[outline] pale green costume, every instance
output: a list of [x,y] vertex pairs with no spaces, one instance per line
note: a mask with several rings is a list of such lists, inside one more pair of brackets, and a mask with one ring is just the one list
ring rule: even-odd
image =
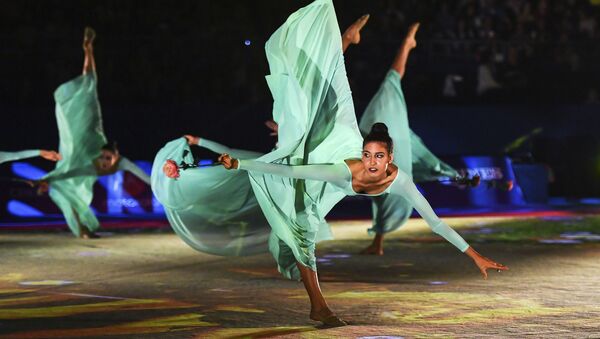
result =
[[25,151],[11,152],[4,152],[0,151],[0,164],[6,162],[20,160],[28,158],[36,157],[40,155],[40,150],[23,150]]
[[[219,166],[182,169],[177,180],[167,178],[161,170],[167,159],[192,164],[194,160],[185,139],[181,138],[167,144],[155,157],[152,174],[152,188],[157,198],[164,206],[171,224],[177,233],[192,247],[203,252],[225,255],[253,253],[264,250],[264,245],[269,237],[269,246],[277,261],[281,272],[288,278],[299,278],[295,259],[315,269],[314,245],[317,241],[332,238],[323,216],[345,195],[329,184],[322,182],[298,180],[226,170]],[[318,0],[296,12],[273,35],[266,44],[266,51],[271,71],[267,81],[274,98],[273,118],[279,125],[278,149],[261,157],[263,161],[291,164],[305,164],[330,160],[339,162],[346,158],[360,156],[362,140],[357,126],[351,95],[346,76],[341,48],[341,40],[333,5],[330,0]],[[202,139],[199,144],[220,153],[225,152],[240,158],[256,158],[260,154],[242,153]]]
[[[279,125],[279,148],[256,160],[240,160],[239,168],[248,172],[258,200],[273,230],[273,234],[270,240],[270,248],[278,263],[279,269],[286,277],[299,278],[296,261],[316,271],[314,250],[316,235],[325,215],[344,195],[357,195],[352,189],[352,176],[344,160],[361,158],[362,140],[356,121],[352,99],[343,62],[340,34],[332,2],[319,0],[293,14],[284,25],[267,41],[267,53],[271,70],[268,80],[274,99],[274,119]],[[418,191],[409,176],[400,170],[396,179],[385,192],[404,197],[416,208],[436,233],[440,234],[462,251],[469,247],[461,237],[437,217],[427,202]]]
[[[59,86],[54,93],[56,105],[55,110],[60,139],[59,152],[62,156],[62,160],[58,161],[54,170],[42,178],[50,184],[50,197],[61,210],[70,229],[76,236],[80,235],[79,224],[93,231],[97,230],[100,224],[90,207],[93,196],[93,186],[98,176],[93,162],[101,153],[101,149],[107,142],[104,134],[100,106],[97,93],[97,78],[95,72],[89,72]],[[117,169],[130,171],[144,181],[149,184],[151,180],[146,173],[126,158],[121,157]]]
[[[153,191],[158,200],[162,203],[169,221],[176,233],[191,247],[201,252],[231,256],[252,254],[266,251],[270,229],[256,200],[246,174],[226,170],[220,166],[190,168],[180,171],[180,177],[176,180],[165,177],[162,168],[167,159],[177,163],[196,164],[195,160],[185,138],[180,138],[166,144],[156,155],[153,165],[151,178]],[[261,155],[257,153],[232,149],[202,138],[199,146],[205,147],[219,153],[227,153],[240,158],[254,158]]]
[[[272,229],[269,241],[269,247],[277,262],[279,271],[288,278],[299,279],[296,261],[316,271],[315,242],[331,237],[324,216],[346,195],[355,195],[351,188],[351,175],[343,160],[361,158],[362,140],[357,123],[343,60],[340,34],[331,0],[318,0],[291,15],[283,26],[276,31],[265,45],[271,73],[266,79],[274,99],[273,117],[279,126],[278,148],[256,160],[240,160],[241,169],[249,171],[226,171],[222,167],[182,168],[179,179],[169,179],[161,172],[165,161],[170,159],[184,167],[195,162],[184,137],[169,143],[156,155],[152,173],[152,186],[156,196],[164,205],[172,225],[178,234],[191,246],[201,251],[219,254],[242,252],[247,248],[259,248],[264,235],[265,217]],[[385,193],[403,194],[425,215],[432,228],[464,251],[468,247],[462,238],[437,218],[409,178],[401,172],[395,182]],[[202,138],[200,145],[219,153],[227,153],[240,159],[252,158],[253,154],[225,148]],[[264,214],[259,219],[256,213],[258,204]],[[221,250],[215,241],[226,239]],[[216,234],[212,239],[204,235]],[[249,187],[248,178],[254,192]]]
[[[357,125],[351,93],[348,82],[341,48],[342,42],[332,0],[318,0],[294,13],[271,37],[265,46],[271,74],[266,78],[274,99],[273,118],[279,125],[278,149],[259,158],[263,162],[291,165],[304,165],[312,163],[339,163],[348,158],[360,157],[363,142]],[[315,245],[321,228],[326,230],[324,218],[333,206],[346,195],[327,182],[311,180],[300,180],[257,172],[248,172],[257,199],[273,231],[269,243],[270,249],[278,264],[279,271],[288,278],[299,279],[296,261],[316,271]]]
[[[414,182],[434,181],[442,177],[455,178],[459,176],[458,172],[435,156],[424,144],[420,138],[409,128],[407,107],[401,85],[401,76],[394,70],[389,70],[381,86],[367,107],[360,121],[360,128],[363,135],[367,135],[375,122],[384,122],[388,127],[389,133],[394,143],[394,164],[405,173],[412,173]],[[413,207],[406,199],[398,195],[386,195],[372,198],[373,220],[373,227],[369,229],[370,233],[384,234],[395,230],[404,225],[412,213]]]

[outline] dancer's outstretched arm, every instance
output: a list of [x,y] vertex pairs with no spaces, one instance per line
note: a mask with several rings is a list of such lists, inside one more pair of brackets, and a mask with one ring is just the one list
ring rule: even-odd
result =
[[61,160],[61,155],[54,151],[44,150],[23,150],[25,151],[11,152],[0,152],[0,163],[11,161],[19,160],[28,158],[40,156],[48,160],[55,161]]
[[[92,164],[91,165],[82,167],[75,168],[66,172],[60,174],[54,175],[49,176],[38,182],[39,183],[43,182],[50,183],[57,181],[64,180],[76,177],[87,176],[97,176],[98,174],[96,167]],[[139,167],[131,161],[125,157],[121,157],[118,166],[118,170],[125,170],[130,172],[139,178],[147,184],[150,185],[151,183],[150,177]]]
[[221,162],[225,168],[243,170],[257,172],[298,179],[312,180],[329,182],[340,187],[346,187],[352,179],[350,172],[345,164],[329,164],[307,165],[292,165],[276,164],[250,160],[242,160],[231,158],[228,154],[224,154],[219,157],[219,162]]
[[121,170],[128,171],[146,183],[146,184],[151,185],[151,179],[149,175],[145,173],[142,169],[130,160],[128,158],[121,156],[121,158],[119,162],[118,169]]
[[435,213],[428,202],[418,190],[416,186],[404,172],[398,170],[398,175],[390,190],[390,194],[397,194],[402,196],[410,202],[421,216],[427,223],[433,231],[443,237],[463,252],[471,257],[479,268],[484,278],[487,278],[487,269],[508,270],[508,267],[497,263],[487,258],[482,256],[478,253],[455,231],[441,220]]
[[225,153],[239,159],[255,159],[260,157],[265,154],[257,152],[238,149],[230,148],[226,146],[210,140],[204,138],[200,138],[196,136],[188,135],[183,136],[188,140],[188,144],[192,145],[196,145],[210,150],[216,153],[221,154]]

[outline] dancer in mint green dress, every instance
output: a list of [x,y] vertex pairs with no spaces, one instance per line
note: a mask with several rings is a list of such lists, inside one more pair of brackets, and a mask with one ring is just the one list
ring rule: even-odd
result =
[[274,121],[279,124],[279,148],[255,160],[236,160],[225,154],[219,157],[225,168],[237,168],[247,171],[259,203],[274,232],[270,245],[281,272],[296,279],[299,272],[311,300],[311,318],[328,324],[341,325],[346,324],[332,313],[322,296],[317,279],[314,251],[318,226],[328,212],[343,196],[360,194],[377,195],[387,193],[398,194],[409,200],[427,220],[435,231],[472,257],[485,276],[487,268],[507,269],[481,256],[466,244],[462,238],[438,218],[413,184],[411,178],[392,164],[392,142],[389,136],[382,142],[381,131],[375,133],[376,138],[363,142],[356,121],[352,99],[343,62],[340,34],[331,1],[319,0],[291,15],[288,21],[268,40],[266,49],[271,70],[268,82],[274,98]]
[[[341,51],[341,38],[331,0],[319,0],[291,15],[283,26],[276,31],[265,46],[272,75],[266,77],[274,98],[273,118],[278,124],[279,139],[277,149],[260,157],[259,161],[242,160],[241,169],[251,169],[245,177],[250,180],[256,200],[273,230],[269,240],[269,247],[277,262],[279,270],[287,277],[296,279],[301,277],[311,301],[311,319],[318,320],[330,325],[345,325],[344,321],[335,316],[326,303],[321,293],[316,272],[315,245],[326,214],[341,199],[350,192],[346,184],[348,169],[334,164],[344,164],[346,159],[361,158],[362,140],[357,124]],[[152,187],[157,197],[167,209],[177,211],[177,215],[198,209],[197,217],[207,209],[200,203],[211,203],[213,197],[219,206],[228,196],[233,208],[240,206],[239,201],[249,201],[243,180],[244,171],[231,171],[231,178],[211,167],[196,168],[187,140],[181,138],[166,145],[157,155],[153,166]],[[492,262],[476,254],[457,234],[447,231],[448,226],[440,222],[434,225],[439,233],[447,232],[448,239],[477,259],[483,273],[492,266]],[[294,169],[308,167],[319,172],[318,176],[294,178]],[[222,162],[229,168],[238,161],[222,155]],[[271,166],[280,169],[291,169],[291,173],[269,172]],[[309,166],[313,163],[334,165]],[[266,171],[261,171],[261,164],[268,167]],[[184,231],[190,226],[186,223]]]
[[97,93],[97,80],[95,62],[93,54],[93,41],[96,33],[90,28],[85,29],[83,48],[85,53],[84,66],[82,75],[59,86],[54,94],[56,105],[56,115],[60,140],[59,151],[63,158],[57,164],[55,169],[37,182],[40,186],[39,191],[43,192],[50,189],[49,195],[61,210],[71,231],[76,237],[91,238],[97,237],[94,232],[99,228],[100,224],[90,207],[93,196],[93,186],[98,176],[113,174],[119,170],[129,171],[145,182],[150,184],[150,177],[130,160],[120,155],[114,143],[109,144],[104,134],[101,113]]
[[35,157],[40,156],[47,160],[56,161],[60,160],[61,158],[60,154],[54,151],[37,149],[35,150],[26,150],[15,152],[6,152],[0,151],[0,164],[5,162],[14,161]]
[[[395,150],[394,164],[405,173],[414,176],[413,181],[420,182],[437,180],[444,177],[454,180],[460,178],[458,172],[435,156],[409,127],[406,103],[401,86],[401,80],[405,73],[407,60],[411,50],[416,47],[415,35],[420,24],[416,23],[411,26],[405,39],[396,56],[391,68],[388,72],[380,88],[370,102],[362,116],[359,126],[363,135],[367,134],[375,122],[383,122],[389,127]],[[373,226],[368,233],[376,233],[372,244],[360,253],[382,255],[384,234],[394,231],[404,225],[412,213],[413,207],[404,197],[397,195],[385,195],[372,198],[373,206]],[[369,18],[367,14],[359,19],[347,29],[343,36],[343,45],[346,50],[351,44],[358,44],[360,40],[360,32]]]
[[[266,78],[274,98],[273,118],[279,125],[279,137],[277,149],[261,157],[261,161],[285,164],[301,165],[329,160],[337,162],[360,153],[361,138],[355,115],[341,50],[341,39],[332,0],[316,0],[311,4],[295,12],[271,37],[265,46],[271,74]],[[315,244],[321,236],[320,230],[325,222],[324,216],[345,195],[330,184],[325,182],[292,179],[239,171],[226,171],[221,167],[189,168],[195,164],[184,138],[166,144],[155,159],[152,176],[152,186],[155,194],[168,211],[177,210],[177,215],[198,209],[202,214],[201,197],[206,203],[215,202],[234,209],[259,206],[262,210],[262,228],[268,223],[272,230],[269,239],[269,247],[277,262],[280,272],[288,278],[301,279],[311,294],[311,318],[332,325],[345,324],[329,310],[319,290],[316,272]],[[207,182],[208,187],[202,186],[202,178]],[[206,190],[209,194],[199,193]]]
[[[410,51],[416,46],[415,35],[419,24],[415,24],[411,28],[404,44],[400,49],[392,67],[386,76],[379,90],[371,101],[363,115],[359,126],[363,135],[367,134],[374,122],[383,122],[390,127],[396,150],[395,164],[401,168],[405,173],[412,173],[414,182],[421,182],[439,180],[444,178],[472,185],[475,181],[467,181],[459,176],[458,172],[435,156],[424,144],[422,140],[409,128],[407,112],[404,96],[401,87],[401,78],[405,71],[406,62]],[[393,231],[404,225],[412,213],[413,208],[404,197],[394,195],[372,196],[373,206],[373,226],[368,232],[377,234],[372,244],[361,253],[383,255],[383,235]],[[361,30],[369,19],[369,15],[364,15],[349,27],[342,36],[342,44],[344,53],[350,45],[359,43]],[[274,134],[277,135],[277,124],[269,120],[266,125],[272,129]]]

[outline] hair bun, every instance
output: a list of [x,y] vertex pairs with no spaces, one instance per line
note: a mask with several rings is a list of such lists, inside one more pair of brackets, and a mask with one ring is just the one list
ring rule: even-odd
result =
[[371,133],[383,133],[388,134],[388,130],[387,125],[381,122],[378,122],[374,124],[373,125],[370,132]]
[[380,122],[376,122],[378,123],[373,124],[370,131],[368,135],[364,137],[363,142],[363,147],[370,142],[381,142],[386,144],[388,152],[391,153],[393,152],[393,141],[388,132],[388,129],[385,123]]

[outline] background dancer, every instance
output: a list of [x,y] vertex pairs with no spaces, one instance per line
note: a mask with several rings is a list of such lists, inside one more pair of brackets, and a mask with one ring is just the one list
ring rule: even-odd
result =
[[56,104],[56,115],[60,140],[59,150],[63,158],[57,164],[55,169],[37,182],[40,192],[45,192],[50,188],[49,196],[61,210],[73,235],[86,239],[99,237],[94,233],[100,225],[90,206],[93,196],[93,186],[99,176],[113,174],[120,170],[127,170],[149,185],[150,177],[130,160],[120,155],[115,142],[108,143],[103,130],[102,119],[97,92],[97,79],[93,48],[95,31],[87,26],[84,33],[83,48],[85,56],[82,75],[59,86],[54,93]]

